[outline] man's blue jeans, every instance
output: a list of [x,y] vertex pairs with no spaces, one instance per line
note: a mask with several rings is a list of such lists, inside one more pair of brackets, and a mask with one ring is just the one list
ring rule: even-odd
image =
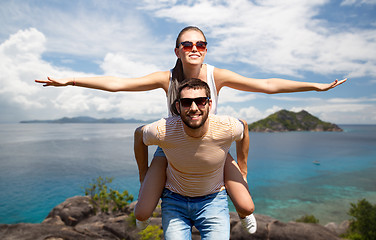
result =
[[226,191],[224,190],[220,192],[200,197],[186,197],[166,189],[164,189],[162,196],[162,224],[165,240],[186,240],[191,238],[192,227],[194,226],[199,230],[202,240],[228,240],[230,236],[230,225],[227,195]]

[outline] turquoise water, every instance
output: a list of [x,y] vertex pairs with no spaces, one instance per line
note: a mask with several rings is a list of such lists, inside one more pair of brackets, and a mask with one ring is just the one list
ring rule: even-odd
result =
[[[83,190],[91,181],[99,176],[114,177],[113,188],[121,190],[127,190],[136,197],[139,188],[137,167],[133,155],[133,132],[138,124],[0,124],[0,223],[13,223],[24,222],[37,223],[43,221],[52,208],[69,197],[83,194]],[[283,221],[290,221],[306,214],[313,214],[324,224],[331,221],[340,222],[349,218],[346,213],[350,207],[350,203],[365,198],[376,204],[376,178],[374,174],[376,167],[376,125],[343,125],[345,132],[335,133],[326,132],[319,133],[303,132],[281,133],[251,133],[250,151],[248,163],[248,180],[256,208],[256,213],[269,215]],[[321,165],[315,165],[312,161],[319,161]],[[155,147],[151,147],[150,154],[154,151]],[[230,152],[235,153],[234,147]]]

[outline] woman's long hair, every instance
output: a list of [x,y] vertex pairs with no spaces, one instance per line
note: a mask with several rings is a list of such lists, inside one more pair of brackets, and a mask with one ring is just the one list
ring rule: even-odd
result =
[[[176,108],[175,103],[176,102],[179,85],[185,78],[183,68],[182,62],[180,58],[178,58],[176,62],[175,66],[172,70],[172,79],[170,83],[168,95],[168,102],[171,103],[170,110],[172,114],[173,115],[177,115],[179,114]],[[188,31],[192,30],[200,32],[203,36],[206,42],[206,38],[202,30],[197,27],[193,26],[188,26],[181,30],[176,40],[176,48],[178,48],[180,44],[180,39],[182,34]]]

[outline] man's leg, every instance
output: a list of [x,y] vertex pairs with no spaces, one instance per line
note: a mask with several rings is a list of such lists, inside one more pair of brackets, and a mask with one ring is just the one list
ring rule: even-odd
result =
[[187,215],[188,210],[187,207],[187,198],[178,194],[174,193],[169,190],[165,189],[162,195],[162,224],[164,235],[165,240],[184,240],[191,239],[192,224],[190,220]]
[[202,209],[197,209],[196,218],[192,217],[195,221],[194,222],[195,227],[200,231],[201,239],[204,240],[209,240],[213,239],[218,240],[228,240],[230,237],[230,222],[229,211],[228,207],[227,194],[225,190],[221,191],[221,192],[204,197],[196,198],[201,202],[196,202],[196,206]]

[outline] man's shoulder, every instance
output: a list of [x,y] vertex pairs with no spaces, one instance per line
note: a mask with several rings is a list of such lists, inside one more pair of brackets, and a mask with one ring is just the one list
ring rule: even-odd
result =
[[170,116],[168,117],[162,118],[151,123],[148,125],[154,124],[152,125],[168,124],[172,124],[178,122],[181,118],[178,116]]
[[217,115],[212,114],[208,115],[210,116],[209,118],[211,122],[217,122],[215,123],[226,125],[231,124],[231,125],[235,123],[240,122],[238,119],[227,115]]
[[212,114],[214,115],[210,115],[210,122],[212,127],[221,129],[225,131],[227,130],[242,129],[243,129],[243,124],[239,119],[226,115],[216,115]]
[[181,120],[180,116],[171,116],[163,119],[166,120],[163,122],[167,125],[165,126],[171,126],[175,125],[180,122],[181,122]]
[[218,134],[218,136],[226,136],[229,137],[230,135],[232,140],[236,140],[240,138],[242,135],[244,131],[244,126],[242,122],[238,119],[230,116],[222,115],[214,115],[210,117],[210,131],[213,133]]
[[147,125],[149,127],[147,128],[158,129],[158,131],[164,131],[168,128],[171,128],[178,125],[181,120],[182,119],[178,116],[170,116],[172,117],[163,118],[154,122],[151,123]]
[[155,138],[160,140],[165,139],[166,135],[171,135],[171,132],[176,132],[176,129],[178,129],[180,118],[181,117],[166,117],[168,118],[163,118],[159,120],[153,122],[145,126],[143,129],[144,136],[150,138]]

